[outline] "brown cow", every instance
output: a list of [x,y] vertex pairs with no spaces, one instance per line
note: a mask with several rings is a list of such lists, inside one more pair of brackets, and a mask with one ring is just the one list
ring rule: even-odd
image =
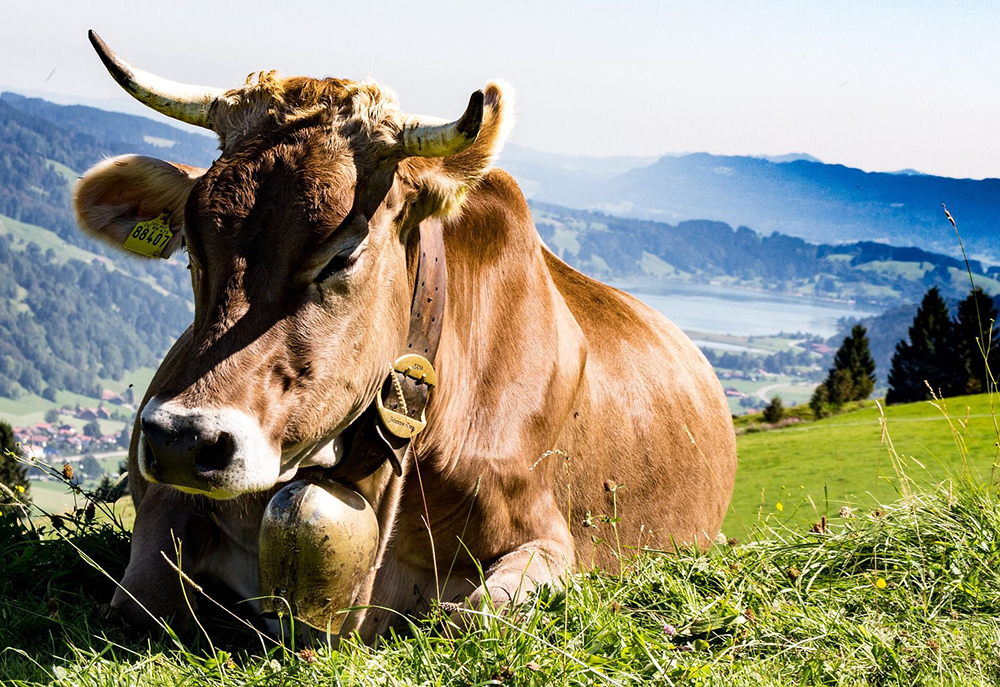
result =
[[[638,546],[669,547],[672,540],[709,544],[721,525],[731,494],[736,466],[735,437],[723,391],[706,359],[676,326],[632,297],[580,274],[556,258],[541,242],[524,197],[508,173],[490,168],[512,123],[512,94],[500,83],[489,83],[457,123],[403,115],[391,93],[374,83],[261,74],[240,88],[225,91],[174,84],[131,67],[91,35],[110,73],[131,93],[157,110],[217,132],[223,152],[208,171],[133,155],[107,160],[87,172],[76,188],[75,205],[82,230],[121,248],[136,223],[168,213],[173,233],[164,255],[184,245],[189,255],[195,303],[194,321],[169,351],[148,389],[129,451],[130,482],[137,512],[130,563],[112,605],[133,621],[188,613],[178,576],[162,559],[182,540],[182,568],[220,581],[244,599],[257,596],[257,535],[264,506],[279,485],[306,471],[352,469],[351,431],[387,382],[387,374],[408,338],[420,236],[436,230],[442,235],[447,285],[434,365],[440,378],[427,407],[427,429],[394,459],[387,447],[368,473],[344,480],[373,505],[382,531],[375,565],[354,603],[420,614],[432,599],[478,606],[486,594],[499,603],[521,599],[535,585],[594,564],[612,568]],[[353,613],[343,629],[371,638],[388,629],[398,616],[370,609]],[[481,585],[475,561],[486,571]]]

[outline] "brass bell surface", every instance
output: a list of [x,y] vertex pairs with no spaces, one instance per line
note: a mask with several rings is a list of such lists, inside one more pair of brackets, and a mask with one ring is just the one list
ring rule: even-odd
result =
[[310,479],[292,482],[275,494],[266,508],[260,529],[259,554],[260,605],[262,614],[270,616],[291,614],[296,620],[322,631],[338,632],[348,614],[337,612],[353,605],[362,584],[374,565],[379,536],[379,526],[373,509],[360,494],[336,482]]

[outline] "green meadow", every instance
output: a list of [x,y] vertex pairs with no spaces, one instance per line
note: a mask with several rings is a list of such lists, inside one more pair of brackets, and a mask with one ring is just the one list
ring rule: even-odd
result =
[[996,459],[996,443],[1000,438],[992,407],[1000,398],[984,394],[880,408],[876,401],[868,401],[863,408],[814,422],[806,422],[779,429],[741,434],[738,438],[739,467],[730,511],[723,528],[727,535],[741,537],[761,518],[774,517],[816,521],[837,516],[842,506],[854,508],[895,500],[901,493],[900,474],[906,474],[916,485],[934,485],[966,473],[988,479]]

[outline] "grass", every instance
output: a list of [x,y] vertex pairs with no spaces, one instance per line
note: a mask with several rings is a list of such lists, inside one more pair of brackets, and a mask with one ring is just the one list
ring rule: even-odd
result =
[[[17,399],[0,397],[0,416],[14,425],[30,425],[43,421],[46,411],[52,408],[60,408],[65,405],[71,406],[94,407],[101,403],[100,399],[62,390],[56,393],[56,398],[54,402],[32,393],[24,393]],[[120,393],[131,384],[135,398],[142,398],[155,372],[152,367],[140,367],[125,372],[121,381],[99,378],[98,381],[102,388]],[[104,403],[110,412],[120,408],[110,403]],[[73,424],[72,419],[64,415],[62,420]],[[120,429],[120,422],[113,422],[115,430]]]
[[770,389],[766,394],[769,399],[773,399],[776,396],[780,396],[786,405],[796,404],[799,405],[808,403],[814,392],[816,384],[812,383],[804,383],[800,382],[785,385]]
[[46,512],[60,514],[73,504],[72,494],[62,483],[50,481],[33,480],[31,484],[31,498],[33,503]]
[[[739,435],[740,469],[726,533],[739,538],[707,550],[627,551],[620,575],[589,570],[572,576],[565,590],[545,587],[511,613],[477,612],[461,632],[441,612],[410,620],[371,647],[348,636],[337,648],[282,645],[216,614],[202,617],[205,636],[136,635],[104,610],[127,563],[132,512],[127,500],[106,505],[88,522],[83,494],[57,531],[45,517],[26,521],[0,517],[0,673],[3,685],[261,685],[748,685],[990,685],[1000,681],[1000,501],[992,470],[998,437],[989,395],[888,407],[883,415],[874,403],[810,424]],[[41,506],[49,496],[32,489]]]
[[563,591],[546,587],[510,614],[474,613],[468,630],[459,633],[441,614],[413,621],[372,647],[348,638],[337,648],[280,646],[220,619],[203,618],[210,638],[183,639],[169,634],[138,638],[102,611],[101,603],[114,589],[106,574],[120,577],[128,555],[128,533],[101,518],[66,520],[60,530],[26,528],[11,517],[0,520],[0,598],[0,675],[7,685],[272,685],[661,685],[932,684],[983,685],[1000,682],[1000,621],[1000,510],[995,491],[966,480],[947,488],[919,490],[875,513],[857,511],[855,517],[816,533],[775,516],[749,542],[739,545],[720,545],[710,551],[632,552],[620,576],[588,571],[574,576]]
[[[801,518],[816,521],[822,516],[834,517],[842,506],[868,505],[895,498],[902,488],[890,455],[881,441],[880,408],[873,402],[867,402],[865,407],[821,420],[764,432],[742,434],[738,438],[739,469],[731,509],[724,526],[725,532],[736,534],[781,503],[787,512],[796,512]],[[935,484],[963,470],[963,459],[955,452],[958,436],[969,451],[967,463],[972,475],[989,476],[996,456],[995,445],[997,438],[989,394],[946,399],[943,404],[915,403],[884,408],[893,443],[903,460],[902,468],[917,484]],[[807,405],[792,410],[797,413],[812,416]],[[736,418],[738,425],[744,424],[743,418]]]
[[80,177],[79,173],[73,170],[64,164],[48,158],[46,161],[51,168],[62,176],[66,180],[67,184],[74,184]]

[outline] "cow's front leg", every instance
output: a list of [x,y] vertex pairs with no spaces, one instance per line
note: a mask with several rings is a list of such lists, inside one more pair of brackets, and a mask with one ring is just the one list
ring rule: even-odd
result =
[[[111,606],[128,623],[139,628],[154,629],[161,618],[175,621],[181,628],[189,622],[191,610],[196,608],[196,594],[189,584],[183,590],[181,579],[177,572],[164,558],[164,554],[175,564],[189,574],[193,574],[208,543],[207,538],[214,535],[214,529],[199,507],[197,497],[188,496],[166,485],[152,484],[145,493],[137,511],[131,544],[130,559],[121,583],[114,595]],[[179,546],[180,561],[177,554]]]
[[502,556],[492,563],[485,572],[485,582],[468,597],[467,608],[474,610],[483,610],[483,602],[488,597],[497,611],[512,605],[519,604],[541,584],[561,585],[572,572],[573,552],[567,529],[565,538],[538,540],[529,542]]

